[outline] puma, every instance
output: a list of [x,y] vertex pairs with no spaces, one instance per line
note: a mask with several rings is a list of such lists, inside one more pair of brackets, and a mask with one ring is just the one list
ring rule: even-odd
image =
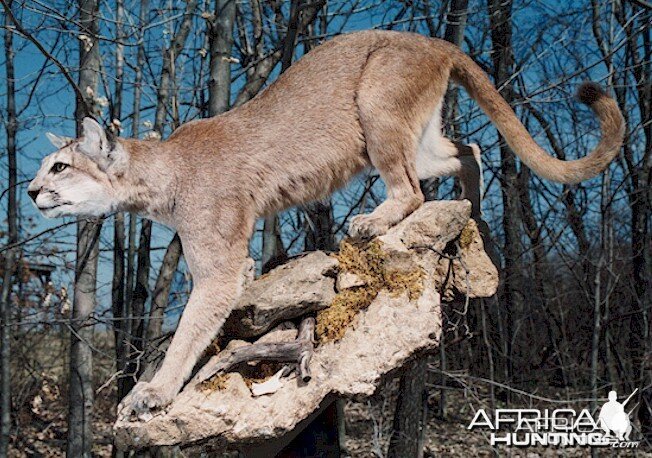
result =
[[479,149],[456,145],[442,136],[440,110],[449,79],[461,84],[479,104],[523,163],[542,177],[562,183],[576,183],[601,173],[619,152],[626,127],[616,102],[593,83],[581,85],[578,98],[591,107],[601,123],[601,137],[591,154],[573,161],[562,161],[551,156],[538,146],[478,65],[456,47],[446,42],[410,33],[368,31],[339,36],[311,51],[250,102],[218,117],[193,121],[181,126],[166,141],[108,140],[105,131],[92,118],[83,120],[83,137],[73,140],[48,134],[58,151],[46,157],[27,191],[44,216],[102,216],[118,211],[132,211],[177,229],[195,285],[161,367],[150,382],[139,382],[122,404],[123,413],[140,412],[167,406],[182,387],[202,353],[220,329],[238,292],[255,218],[332,193],[370,165],[376,169],[386,185],[387,199],[370,214],[356,216],[349,225],[352,236],[378,236],[416,210],[424,202],[418,179],[446,175],[460,175],[477,213],[478,209],[477,172],[472,171]]

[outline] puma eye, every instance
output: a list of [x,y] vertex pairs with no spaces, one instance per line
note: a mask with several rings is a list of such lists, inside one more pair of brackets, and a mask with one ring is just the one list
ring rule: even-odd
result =
[[51,171],[53,173],[59,173],[69,167],[69,165],[64,163],[59,162],[57,163],[56,163],[52,166]]

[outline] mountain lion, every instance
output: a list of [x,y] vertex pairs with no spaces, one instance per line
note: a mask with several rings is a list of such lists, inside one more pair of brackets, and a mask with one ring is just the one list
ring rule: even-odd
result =
[[48,134],[58,151],[45,158],[27,192],[45,216],[103,216],[117,211],[135,212],[177,229],[195,285],[162,365],[150,382],[140,382],[124,400],[121,413],[142,412],[167,406],[185,383],[203,351],[217,335],[236,297],[256,217],[319,198],[345,185],[355,175],[373,165],[386,185],[387,199],[369,215],[359,215],[350,222],[350,235],[372,237],[383,233],[423,204],[418,179],[452,174],[466,176],[467,173],[476,178],[463,181],[476,213],[480,203],[472,179],[477,179],[469,167],[478,149],[456,145],[442,136],[440,110],[449,79],[462,85],[496,126],[510,147],[538,175],[561,183],[576,183],[601,173],[618,153],[624,137],[624,121],[615,101],[592,82],[580,86],[579,99],[589,105],[601,123],[601,138],[589,156],[566,162],[550,156],[535,142],[478,65],[451,43],[410,33],[367,31],[339,36],[312,50],[251,101],[215,118],[195,120],[180,127],[165,141],[109,140],[98,123],[88,118],[83,121],[83,137],[73,140]]

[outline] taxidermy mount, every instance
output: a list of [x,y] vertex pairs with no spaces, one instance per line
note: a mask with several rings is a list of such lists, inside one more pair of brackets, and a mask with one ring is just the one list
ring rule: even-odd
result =
[[579,100],[591,107],[601,124],[601,138],[590,155],[566,162],[551,156],[538,146],[480,67],[458,48],[447,42],[410,33],[367,31],[339,36],[312,50],[251,101],[222,115],[181,125],[166,141],[108,140],[104,129],[90,117],[83,120],[83,136],[75,140],[48,134],[58,151],[46,157],[27,191],[40,211],[47,217],[74,216],[102,216],[118,211],[131,211],[175,228],[195,284],[162,365],[150,382],[139,382],[121,404],[121,413],[138,413],[167,406],[184,385],[205,348],[219,332],[239,291],[250,239],[256,218],[330,194],[367,167],[375,167],[386,186],[387,199],[371,213],[352,218],[349,235],[361,237],[379,236],[417,209],[424,200],[418,180],[445,175],[459,175],[463,189],[462,196],[471,200],[475,214],[479,209],[478,147],[455,144],[442,136],[440,111],[449,79],[462,85],[492,121],[516,155],[539,176],[562,183],[576,183],[601,173],[618,153],[624,137],[624,121],[615,101],[594,83],[586,83],[579,88]]

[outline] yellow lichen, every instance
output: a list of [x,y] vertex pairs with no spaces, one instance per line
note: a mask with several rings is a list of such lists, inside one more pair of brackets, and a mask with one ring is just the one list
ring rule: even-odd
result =
[[410,300],[415,300],[419,298],[423,291],[423,282],[424,272],[419,267],[411,270],[400,270],[394,269],[386,271],[384,276],[385,280],[385,287],[393,297],[398,297],[402,292],[407,292]]
[[224,390],[226,387],[226,383],[228,379],[228,374],[217,374],[204,381],[200,384],[200,388],[205,391],[213,391]]
[[381,242],[376,240],[368,243],[354,243],[345,240],[341,242],[339,252],[334,256],[338,259],[340,271],[353,273],[364,281],[364,285],[339,292],[333,300],[329,308],[321,311],[317,314],[316,332],[321,342],[332,341],[341,339],[360,311],[367,308],[382,290],[386,290],[394,297],[406,292],[410,300],[415,300],[420,296],[423,290],[423,281],[424,273],[420,267],[405,269],[390,268],[386,265],[390,257],[383,251]]
[[469,219],[469,220],[465,226],[462,230],[459,237],[459,244],[462,249],[468,248],[474,240],[477,229],[476,223],[473,219]]

